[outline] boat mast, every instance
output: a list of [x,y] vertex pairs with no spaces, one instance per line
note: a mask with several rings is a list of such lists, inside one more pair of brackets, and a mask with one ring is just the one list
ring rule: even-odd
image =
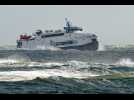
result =
[[71,24],[67,19],[66,17],[65,19],[66,23],[66,27],[64,27],[64,29],[66,32],[67,33],[72,33],[76,31],[82,31],[82,28],[80,27],[76,27],[71,25]]

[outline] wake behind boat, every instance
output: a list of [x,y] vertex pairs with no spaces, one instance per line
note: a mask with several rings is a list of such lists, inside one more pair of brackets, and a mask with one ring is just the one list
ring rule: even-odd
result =
[[51,30],[47,30],[44,32],[41,30],[37,30],[34,34],[30,35],[22,34],[17,41],[17,48],[27,49],[31,49],[48,48],[54,48],[65,49],[69,49],[86,50],[97,50],[99,45],[97,38],[97,37],[95,34],[87,33],[80,32],[84,30],[80,27],[70,25],[72,24],[66,19],[65,18],[66,22],[66,28],[65,26],[63,30],[54,30],[56,31]]

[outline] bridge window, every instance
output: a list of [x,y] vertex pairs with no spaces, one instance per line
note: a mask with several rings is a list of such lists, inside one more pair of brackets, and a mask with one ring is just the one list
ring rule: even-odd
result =
[[58,34],[53,34],[43,35],[40,37],[44,38],[51,37],[60,36],[64,35],[64,33],[60,33]]
[[73,44],[73,41],[66,41],[64,42],[56,42],[56,45],[62,45],[69,44]]

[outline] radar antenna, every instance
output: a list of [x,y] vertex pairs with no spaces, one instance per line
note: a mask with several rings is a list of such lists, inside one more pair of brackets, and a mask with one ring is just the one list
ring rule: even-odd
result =
[[66,19],[68,18],[65,18],[66,24],[67,27],[71,27],[71,23]]
[[67,19],[66,17],[65,19],[66,23],[66,27],[64,27],[65,30],[68,34],[69,32],[72,33],[76,31],[82,31],[82,28],[73,26],[71,24]]

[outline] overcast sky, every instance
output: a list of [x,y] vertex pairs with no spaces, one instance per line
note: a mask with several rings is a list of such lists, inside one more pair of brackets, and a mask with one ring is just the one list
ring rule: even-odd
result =
[[85,32],[89,32],[94,33],[98,36],[99,40],[102,45],[109,44],[134,44],[134,6],[132,5],[80,5],[0,5],[0,45],[16,45],[16,40],[18,35],[22,33],[26,33],[30,34],[34,32],[35,30],[40,29],[44,30],[49,29],[58,29],[62,28],[65,24],[65,20],[63,20],[67,17],[74,25],[82,26]]

